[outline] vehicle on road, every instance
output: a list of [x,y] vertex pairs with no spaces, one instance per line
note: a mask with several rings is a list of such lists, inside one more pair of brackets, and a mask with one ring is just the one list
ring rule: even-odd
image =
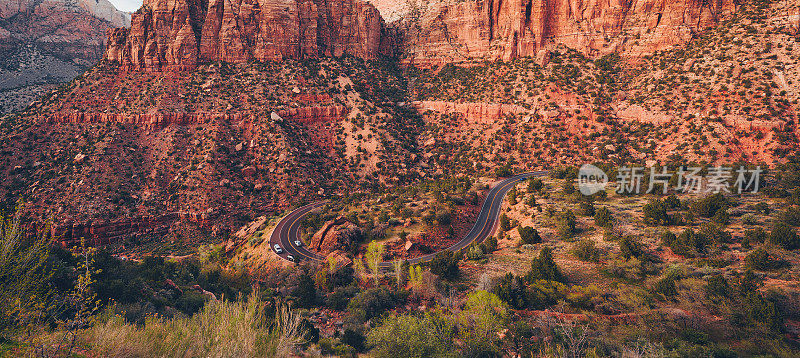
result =
[[296,259],[292,256],[294,255],[288,255],[287,257],[287,261],[288,260],[292,262],[296,261],[294,260]]
[[303,243],[299,240],[295,240],[294,243],[295,246],[299,247],[303,246]]
[[274,251],[279,254],[280,254],[284,251],[283,250],[280,246],[281,245],[275,244],[274,247]]

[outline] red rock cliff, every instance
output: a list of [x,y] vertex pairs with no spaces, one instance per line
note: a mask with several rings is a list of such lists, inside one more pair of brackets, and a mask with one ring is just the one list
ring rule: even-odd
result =
[[145,0],[143,7],[132,16],[130,29],[109,30],[105,59],[118,62],[129,68],[164,69],[175,68],[191,68],[197,64],[218,61],[240,63],[252,60],[265,61],[322,56],[339,56],[347,54],[370,59],[387,50],[389,41],[384,34],[384,22],[375,7],[361,0]]
[[599,55],[614,52],[620,52],[630,57],[650,53],[684,43],[700,30],[713,25],[736,10],[738,0],[693,0],[681,1],[659,0],[470,0],[446,5],[440,4],[430,7],[417,26],[406,23],[406,48],[410,62],[435,62],[465,60],[471,58],[510,59],[527,56],[535,56],[552,44],[564,44],[589,55]]

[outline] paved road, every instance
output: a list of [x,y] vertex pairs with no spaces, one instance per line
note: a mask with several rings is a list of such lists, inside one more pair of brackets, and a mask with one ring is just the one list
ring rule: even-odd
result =
[[[516,183],[531,177],[541,177],[546,175],[546,171],[538,171],[515,175],[496,184],[489,192],[473,227],[465,237],[447,249],[454,252],[467,247],[474,242],[481,242],[494,233],[504,197]],[[296,246],[293,241],[300,240],[300,231],[302,219],[309,213],[316,209],[325,205],[328,201],[320,201],[301,207],[293,211],[281,220],[277,225],[270,237],[270,247],[274,250],[276,243],[284,250],[279,256],[287,260],[290,254],[297,261],[311,260],[316,261],[324,260],[323,256],[318,255],[302,246]],[[434,253],[406,260],[411,264],[415,264],[432,260],[437,253]],[[392,263],[384,262],[380,265],[387,268]]]

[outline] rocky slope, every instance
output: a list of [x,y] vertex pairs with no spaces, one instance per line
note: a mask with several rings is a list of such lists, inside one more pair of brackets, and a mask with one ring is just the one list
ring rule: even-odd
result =
[[333,1],[329,0],[299,0],[259,2],[236,0],[232,1],[214,0],[208,2],[189,0],[148,0],[133,16],[131,29],[116,29],[109,32],[108,45],[104,58],[129,68],[166,69],[181,69],[192,68],[198,64],[220,61],[232,63],[242,63],[254,60],[271,61],[286,58],[300,59],[309,57],[350,55],[373,60],[378,54],[387,52],[389,43],[381,16],[373,6],[360,0]]
[[422,139],[435,138],[426,148],[426,158],[437,159],[446,170],[459,173],[513,163],[529,168],[581,164],[588,161],[655,163],[706,163],[725,164],[743,162],[771,166],[788,161],[799,149],[798,105],[800,81],[796,69],[800,61],[800,50],[791,14],[796,12],[795,4],[779,1],[758,1],[745,3],[734,16],[680,48],[639,59],[632,64],[613,54],[594,60],[564,45],[551,49],[543,66],[530,58],[503,62],[479,63],[462,66],[449,65],[423,71],[414,82],[420,109],[429,112],[430,131]]
[[28,104],[35,98],[59,84],[68,81],[100,59],[103,52],[105,33],[107,28],[130,26],[130,14],[116,10],[107,0],[83,0],[72,2],[64,1],[0,0],[0,114],[20,109]]
[[388,64],[366,63],[354,56],[335,59],[286,60],[263,63],[198,65],[194,70],[179,73],[158,71],[122,71],[121,66],[106,63],[88,71],[55,92],[49,93],[22,115],[7,118],[0,127],[2,175],[0,194],[6,206],[23,197],[32,216],[56,218],[55,229],[66,242],[84,236],[98,243],[139,233],[159,237],[169,236],[181,243],[183,226],[221,234],[262,213],[280,211],[297,202],[338,193],[346,193],[405,180],[412,180],[418,174],[403,167],[414,162],[415,129],[421,125],[394,104],[404,98],[404,82]]
[[617,52],[632,57],[664,50],[687,42],[703,30],[735,12],[738,0],[689,1],[647,0],[623,1],[576,0],[470,0],[453,2],[432,2],[418,8],[419,15],[411,13],[400,26],[405,29],[408,61],[421,64],[460,61],[476,58],[502,59],[507,61],[515,58],[543,56],[543,51],[557,44],[563,44],[582,53],[592,56]]

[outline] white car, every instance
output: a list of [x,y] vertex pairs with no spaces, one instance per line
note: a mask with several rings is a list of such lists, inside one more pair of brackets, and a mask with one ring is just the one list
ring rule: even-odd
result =
[[303,243],[299,240],[295,240],[294,243],[295,246],[299,247],[303,246]]
[[283,249],[277,244],[275,244],[274,247],[274,249],[277,254],[281,254],[283,251]]
[[292,262],[296,261],[295,260],[295,259],[292,255],[288,255],[287,257],[287,261],[288,260]]

